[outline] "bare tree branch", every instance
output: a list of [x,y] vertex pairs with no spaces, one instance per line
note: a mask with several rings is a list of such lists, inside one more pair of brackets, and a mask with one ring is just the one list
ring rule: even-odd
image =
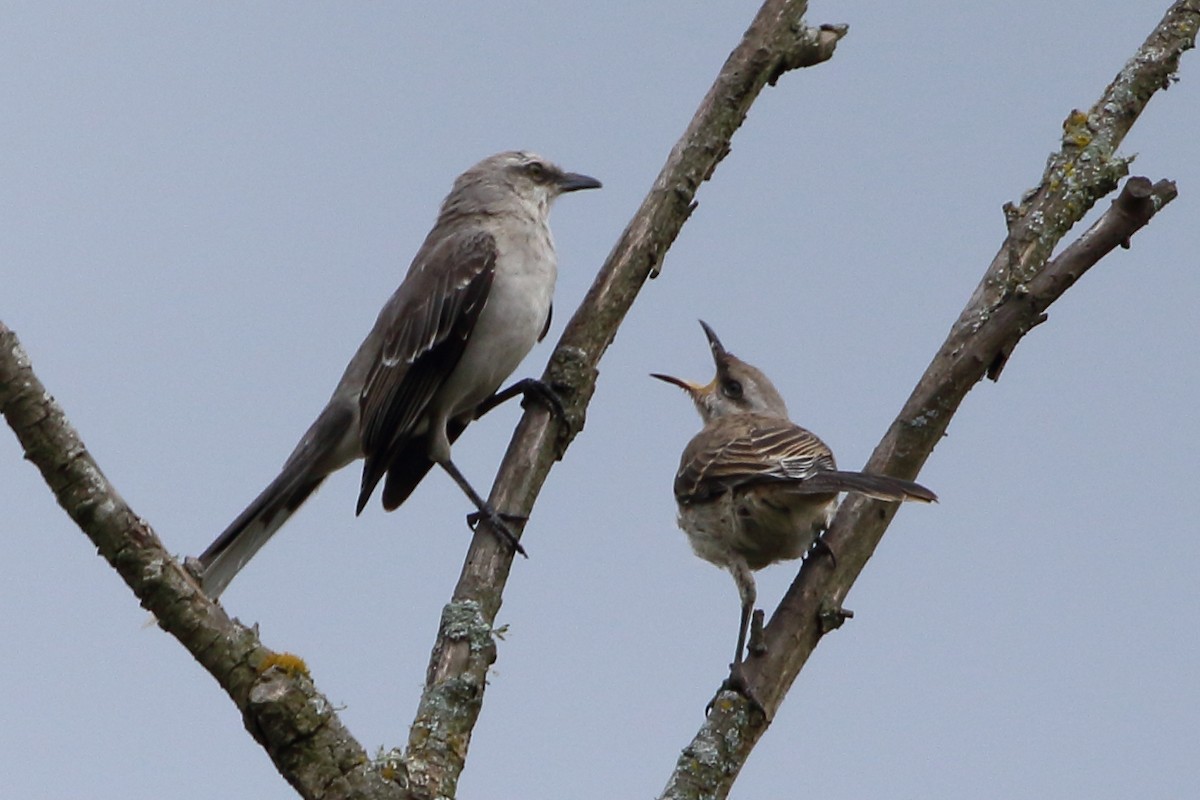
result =
[[260,643],[256,632],[229,618],[221,607],[207,599],[189,573],[166,551],[152,528],[132,511],[103,474],[58,405],[38,379],[15,333],[0,322],[0,409],[24,449],[25,457],[36,465],[61,505],[164,628],[176,638],[219,683],[243,714],[244,725],[268,753],[285,779],[305,798],[393,798],[401,796],[399,786],[384,779],[340,721],[329,700],[317,691],[299,658],[273,652]]
[[[1045,309],[1106,253],[1123,244],[1176,194],[1173,182],[1132,178],[1104,216],[1056,259],[1048,261],[1052,249],[1074,224],[1126,174],[1129,160],[1115,156],[1116,149],[1155,91],[1169,86],[1184,51],[1194,46],[1200,19],[1200,0],[1179,0],[1087,113],[1073,111],[1065,121],[1062,148],[1049,159],[1040,184],[1015,206],[1006,206],[1009,232],[995,259],[904,407],[866,465],[866,470],[913,479],[942,436],[965,394],[989,372],[996,378],[1019,339],[1045,318]],[[719,695],[710,716],[680,758],[662,797],[671,798],[724,797],[818,641],[845,618],[840,605],[878,544],[899,505],[852,496],[843,503],[825,539],[837,557],[836,565],[823,558],[807,560],[765,630],[766,653],[746,661],[747,682],[767,714],[757,713],[742,696],[729,692]]]
[[[188,572],[174,561],[145,521],[136,516],[106,479],[40,382],[14,333],[0,322],[0,409],[65,509],[168,632],[175,636],[218,681],[242,711],[246,727],[265,748],[282,774],[305,797],[396,797],[453,796],[482,700],[487,669],[496,657],[492,629],[512,555],[486,531],[475,536],[452,601],[446,606],[427,675],[427,685],[406,753],[372,765],[297,660],[269,651],[250,630],[205,598]],[[1041,185],[1008,211],[1010,235],[927,373],[867,466],[871,469],[913,477],[933,448],[965,393],[987,373],[997,378],[1017,341],[1044,318],[1044,309],[1107,252],[1126,241],[1175,195],[1173,185],[1133,178],[1102,220],[1054,261],[1046,261],[1053,246],[1099,197],[1112,190],[1128,166],[1114,151],[1148,100],[1177,68],[1179,54],[1194,44],[1200,0],[1183,0],[1176,5],[1089,113],[1073,112],[1064,125],[1064,148],[1050,160]],[[802,19],[807,3],[768,0],[729,59],[560,340],[544,376],[567,401],[567,425],[532,407],[521,421],[493,487],[491,502],[511,513],[529,513],[552,465],[583,427],[585,409],[595,388],[597,365],[646,278],[652,277],[695,205],[694,194],[728,152],[731,139],[760,90],[789,70],[829,59],[845,27],[806,28]],[[755,692],[773,712],[822,634],[837,622],[840,602],[875,548],[895,509],[881,504],[846,502],[828,538],[840,557],[835,569],[819,559],[805,566],[767,630],[768,656],[748,662]],[[667,796],[724,795],[767,723],[735,695],[723,695],[668,786]]]
[[[405,756],[396,752],[374,764],[341,723],[328,700],[317,691],[300,659],[266,649],[254,631],[231,619],[202,593],[193,578],[163,547],[155,532],[125,504],[95,463],[62,412],[38,380],[15,334],[0,322],[0,409],[64,508],[157,619],[214,676],[242,712],[247,730],[262,744],[285,779],[305,798],[394,797],[453,795],[482,699],[485,673],[496,656],[492,628],[511,557],[488,532],[476,535],[452,602],[445,609],[429,671],[428,684]],[[729,151],[729,142],[760,90],[789,70],[828,60],[846,27],[806,28],[802,20],[807,3],[768,0],[729,59],[642,205],[610,255],[551,358],[546,377],[566,399],[570,423],[563,428],[535,409],[526,413],[504,460],[490,499],[497,507],[528,513],[551,466],[583,426],[584,410],[594,390],[596,366],[645,279],[656,274],[661,260],[695,206],[693,195]]]
[[[564,428],[543,409],[531,408],[523,416],[501,466],[489,499],[496,508],[527,517],[552,465],[583,426],[584,411],[594,391],[598,363],[646,279],[657,274],[661,261],[695,206],[694,194],[730,150],[730,141],[762,88],[793,68],[814,65],[829,59],[846,30],[845,26],[806,27],[802,19],[808,3],[767,0],[727,60],[647,196],[612,251],[553,352],[544,377],[562,396],[569,419]],[[428,670],[426,686],[404,758],[410,782],[431,797],[453,795],[482,702],[487,671],[495,659],[492,630],[513,555],[488,532],[480,530],[474,538],[451,602],[446,606]]]

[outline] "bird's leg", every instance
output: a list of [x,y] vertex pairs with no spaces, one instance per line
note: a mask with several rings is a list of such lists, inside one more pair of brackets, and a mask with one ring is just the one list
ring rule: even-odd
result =
[[756,599],[756,586],[752,572],[744,562],[730,565],[729,570],[737,586],[741,602],[741,615],[736,653],[734,661],[731,667],[735,667],[742,662],[747,635],[754,611],[754,606]]
[[519,395],[523,395],[527,399],[535,399],[541,401],[560,421],[565,420],[566,413],[561,401],[556,392],[547,384],[539,379],[527,378],[518,381],[510,386],[495,393],[480,403],[475,409],[474,418],[478,419],[499,405]]
[[[742,610],[739,629],[737,650],[734,661],[730,665],[730,672],[728,677],[722,684],[720,691],[730,690],[741,694],[761,709],[761,704],[752,691],[744,671],[744,654],[747,635],[754,613],[753,607],[755,600],[753,581],[751,577],[749,597],[743,592]],[[743,586],[739,581],[739,590]],[[745,573],[749,575],[748,568]]]
[[745,645],[753,610],[753,599],[749,605],[743,603],[735,658],[731,664],[731,669],[739,667],[742,663],[745,651]]
[[[766,651],[761,642],[761,612],[755,612],[756,587],[752,572],[744,562],[727,565],[737,585],[741,601],[741,615],[737,647],[734,661],[730,666],[730,673],[718,691],[718,695],[724,691],[734,691],[746,698],[753,706],[766,715],[764,706],[755,695],[745,675],[743,655],[746,644],[747,634],[751,629],[753,620],[757,615],[758,621],[757,634],[751,636],[752,655],[760,655]],[[706,707],[706,714],[710,712],[716,700],[715,696]]]
[[516,534],[512,530],[504,518],[514,521],[523,521],[521,517],[513,515],[505,515],[498,512],[478,494],[450,459],[447,458],[439,462],[442,467],[458,485],[476,507],[479,515],[472,515],[476,523],[481,519],[487,520],[494,532],[517,552],[527,557],[527,553],[521,545]]
[[[746,636],[747,627],[753,627],[752,619],[756,619],[761,627],[762,612],[753,610],[753,599],[746,608],[749,612],[744,611],[739,636],[738,656],[730,666],[730,672],[706,707],[705,714],[709,715],[722,692],[731,691],[743,696],[751,706],[769,719],[770,717],[751,685],[745,670],[745,661],[741,657]],[[751,655],[760,655],[765,652],[765,647],[760,651],[754,650],[755,636],[752,629],[751,642]],[[762,636],[760,626],[758,635]]]

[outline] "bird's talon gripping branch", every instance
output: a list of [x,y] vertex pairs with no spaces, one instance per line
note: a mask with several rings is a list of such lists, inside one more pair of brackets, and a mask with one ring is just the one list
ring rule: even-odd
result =
[[527,554],[513,530],[509,527],[509,523],[525,523],[529,518],[525,516],[498,512],[489,507],[468,514],[466,519],[469,528],[474,531],[482,520],[486,519],[492,531],[504,542],[510,546],[518,553],[527,558]]
[[524,378],[500,391],[493,394],[478,405],[473,418],[478,419],[499,405],[519,395],[523,396],[523,406],[530,401],[541,402],[560,421],[565,420],[566,412],[561,400],[554,388],[543,381],[535,378]]
[[467,515],[467,524],[471,530],[475,530],[481,520],[484,516],[488,516],[489,520],[497,518],[504,523],[516,523],[523,524],[528,521],[528,516],[501,512],[493,512],[491,515],[477,511]]
[[722,694],[726,692],[733,692],[744,698],[751,706],[755,710],[769,718],[764,705],[758,698],[750,686],[749,682],[744,670],[744,662],[738,661],[730,664],[730,674],[722,683],[717,692],[706,706],[705,712],[706,716],[710,715],[720,699]]
[[521,381],[525,402],[532,401],[541,402],[560,422],[566,420],[566,411],[560,397],[552,386],[538,379],[529,378]]

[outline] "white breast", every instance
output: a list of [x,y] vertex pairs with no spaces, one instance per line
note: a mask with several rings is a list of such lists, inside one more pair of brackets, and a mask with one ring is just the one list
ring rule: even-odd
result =
[[492,285],[485,304],[457,368],[438,394],[451,401],[454,416],[468,412],[497,390],[514,371],[536,343],[548,320],[556,279],[556,257],[548,226],[531,223],[513,230],[512,225],[493,231],[499,252]]

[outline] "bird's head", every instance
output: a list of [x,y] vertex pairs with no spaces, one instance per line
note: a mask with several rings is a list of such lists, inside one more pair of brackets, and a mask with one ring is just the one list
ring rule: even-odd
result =
[[702,385],[668,375],[655,373],[651,376],[682,388],[694,402],[702,418],[706,423],[718,417],[741,413],[762,413],[786,419],[788,414],[785,402],[770,380],[760,370],[738,358],[726,350],[711,327],[705,321],[700,321],[709,342],[716,368],[716,375],[708,385]]
[[601,182],[589,176],[565,171],[552,162],[531,152],[519,151],[505,151],[484,159],[459,176],[444,205],[444,211],[452,210],[462,213],[509,213],[523,208],[544,217],[554,199],[563,193],[602,187]]

